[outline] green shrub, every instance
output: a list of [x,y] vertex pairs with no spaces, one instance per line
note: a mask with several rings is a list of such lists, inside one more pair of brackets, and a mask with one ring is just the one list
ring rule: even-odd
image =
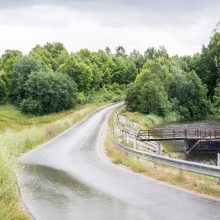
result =
[[40,71],[42,72],[33,73],[31,74],[25,84],[24,88],[26,100],[23,101],[20,107],[24,111],[31,111],[30,113],[36,114],[43,113],[49,113],[56,112],[73,107],[76,103],[77,99],[77,87],[75,83],[71,78],[64,74],[52,73],[54,72]]
[[6,98],[7,92],[7,90],[5,82],[0,79],[0,104],[4,103]]
[[23,57],[23,58],[17,61],[14,65],[12,70],[9,75],[10,89],[10,95],[13,103],[17,105],[19,105],[25,97],[24,85],[28,78],[31,73],[34,72],[40,71],[41,67],[42,68],[39,62],[33,58]]
[[138,111],[142,113],[151,114],[151,113],[156,114],[160,116],[164,116],[169,112],[170,108],[170,104],[168,100],[168,96],[161,82],[155,79],[154,80],[150,80],[143,82],[140,84],[135,84],[131,86],[128,90],[125,102],[127,106],[128,110],[134,111]]
[[23,113],[30,114],[36,114],[36,115],[44,113],[43,112],[43,110],[40,102],[36,100],[31,99],[33,98],[27,98],[29,99],[25,99],[20,103],[19,107]]

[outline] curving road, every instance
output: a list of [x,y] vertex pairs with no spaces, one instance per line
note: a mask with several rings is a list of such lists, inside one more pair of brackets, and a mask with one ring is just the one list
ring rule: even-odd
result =
[[19,158],[19,162],[24,164],[24,169],[20,169],[18,173],[18,182],[22,197],[25,204],[36,220],[198,220],[220,220],[220,201],[199,196],[167,185],[143,176],[132,172],[122,167],[114,165],[103,156],[101,145],[102,133],[106,120],[106,115],[120,104],[115,105],[106,107],[98,111],[80,123],[61,135],[51,141],[28,153]]

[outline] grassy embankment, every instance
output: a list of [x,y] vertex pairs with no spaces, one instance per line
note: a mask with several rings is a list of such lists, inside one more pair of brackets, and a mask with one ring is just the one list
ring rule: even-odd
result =
[[[125,166],[129,168],[133,171],[150,177],[157,180],[179,187],[198,193],[216,197],[220,198],[220,186],[218,183],[217,178],[210,177],[181,170],[164,165],[156,164],[153,163],[140,158],[137,158],[133,156],[125,154],[116,147],[112,140],[112,134],[113,126],[112,122],[113,120],[112,115],[108,122],[108,129],[106,133],[105,144],[107,154],[111,159],[113,163]],[[137,113],[122,112],[124,116],[125,114],[131,120],[137,122],[141,122],[143,126],[149,125],[154,126],[159,125],[164,122],[172,121],[175,119],[173,118],[162,120],[161,118],[157,118],[157,116],[148,116]]]
[[81,120],[96,109],[105,103],[99,104],[89,104],[70,110],[59,113],[42,116],[29,116],[21,114],[13,105],[1,105],[0,108],[0,220],[24,220],[29,219],[28,214],[22,211],[14,172],[16,165],[16,157],[30,150],[39,144],[45,142]]

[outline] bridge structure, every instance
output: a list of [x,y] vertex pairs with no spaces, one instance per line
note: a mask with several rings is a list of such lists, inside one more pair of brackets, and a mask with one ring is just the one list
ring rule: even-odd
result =
[[220,128],[215,128],[211,129],[206,128],[202,129],[195,128],[192,128],[188,129],[160,129],[144,130],[140,130],[137,134],[137,139],[143,141],[170,141],[181,140],[185,141],[186,145],[186,152],[189,153],[192,151],[213,151],[220,152]]
[[139,141],[146,142],[152,142],[173,141],[185,141],[186,145],[186,153],[189,153],[193,151],[204,151],[215,152],[220,153],[220,127],[212,128],[205,127],[201,129],[201,128],[178,129],[171,129],[161,128],[145,130],[141,129],[139,124],[133,122],[129,120],[124,116],[117,113],[117,118],[120,125],[121,130],[122,130],[126,133],[128,133],[134,137]]

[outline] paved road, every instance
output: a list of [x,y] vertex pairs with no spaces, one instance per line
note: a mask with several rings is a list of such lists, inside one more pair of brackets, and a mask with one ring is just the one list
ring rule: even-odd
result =
[[58,137],[21,157],[18,162],[25,164],[24,169],[19,171],[18,176],[19,184],[23,200],[35,219],[40,220],[166,220],[220,220],[220,202],[215,200],[209,199],[186,192],[134,173],[124,168],[110,163],[103,155],[101,149],[101,141],[103,128],[106,120],[106,116],[116,105],[105,108],[99,111]]

